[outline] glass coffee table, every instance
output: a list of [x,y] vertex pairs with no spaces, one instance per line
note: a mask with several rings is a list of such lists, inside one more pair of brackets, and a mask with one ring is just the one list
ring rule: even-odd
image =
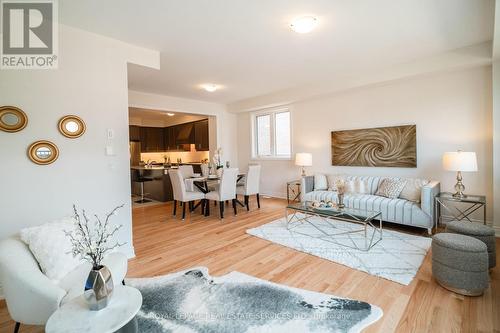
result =
[[[382,238],[383,231],[382,226],[382,213],[379,211],[372,211],[360,209],[331,207],[333,208],[316,208],[312,206],[312,202],[302,202],[300,203],[292,203],[287,206],[285,211],[287,229],[293,232],[331,242],[344,246],[364,251],[368,251],[379,242]],[[314,232],[309,232],[301,231],[303,223],[314,227]],[[353,224],[359,225],[361,227],[353,227]]]

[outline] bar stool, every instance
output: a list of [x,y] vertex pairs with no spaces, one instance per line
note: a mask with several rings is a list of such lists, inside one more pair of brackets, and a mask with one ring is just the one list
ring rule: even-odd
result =
[[141,196],[140,200],[135,201],[135,203],[145,203],[153,201],[144,197],[148,193],[144,193],[144,183],[153,181],[153,178],[147,177],[145,177],[141,170],[133,169],[132,176],[132,181],[136,183],[140,183],[141,191],[140,198]]

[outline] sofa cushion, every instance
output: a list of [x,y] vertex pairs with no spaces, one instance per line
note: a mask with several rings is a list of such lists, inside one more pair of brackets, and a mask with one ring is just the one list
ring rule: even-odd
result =
[[422,187],[428,184],[429,182],[428,180],[420,179],[413,179],[409,178],[411,179],[406,179],[406,184],[401,192],[399,196],[400,198],[419,203],[421,201],[421,197]]
[[75,226],[73,218],[66,218],[59,221],[50,222],[39,226],[25,228],[20,231],[20,237],[23,242],[27,244],[34,257],[35,257],[43,273],[50,279],[56,283],[81,263],[81,258],[73,257],[72,252],[72,246],[69,237],[65,236],[65,231],[69,231],[73,230]]
[[[428,227],[432,225],[431,219],[421,208],[419,204],[406,200],[397,198],[393,199],[369,194],[348,194],[344,195],[344,203],[347,207],[351,208],[381,212],[383,221],[399,223],[424,227]],[[337,202],[337,193],[332,191],[312,191],[304,195],[304,201],[328,201]]]
[[322,174],[315,174],[314,177],[314,189],[317,190],[327,190],[328,188],[328,184],[326,175]]
[[340,183],[345,182],[346,179],[346,175],[339,174],[335,174],[333,175],[327,175],[328,189],[330,191],[337,191],[337,185]]
[[365,182],[368,186],[369,194],[375,194],[376,191],[379,185],[380,178],[379,177],[369,176],[346,176],[346,181],[353,181],[351,180],[357,181],[361,181]]
[[383,179],[376,193],[375,192],[376,195],[385,197],[393,199],[398,198],[401,193],[407,182],[405,179],[393,178],[387,178]]

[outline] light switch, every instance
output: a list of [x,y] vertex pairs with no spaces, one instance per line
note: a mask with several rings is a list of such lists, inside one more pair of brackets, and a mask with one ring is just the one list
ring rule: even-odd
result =
[[107,129],[107,138],[109,139],[113,139],[114,137],[114,130],[112,129]]

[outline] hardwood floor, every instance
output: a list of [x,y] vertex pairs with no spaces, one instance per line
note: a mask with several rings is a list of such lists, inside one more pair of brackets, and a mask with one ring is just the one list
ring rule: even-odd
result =
[[[262,199],[262,207],[259,211],[255,202],[251,200],[251,211],[240,208],[235,218],[228,206],[223,222],[218,218],[218,209],[211,208],[211,217],[205,218],[197,211],[183,221],[172,217],[171,204],[133,208],[135,258],[129,261],[128,277],[146,277],[164,274],[196,266],[208,266],[211,275],[222,275],[235,270],[264,279],[287,285],[365,301],[377,305],[383,309],[384,315],[379,321],[367,328],[366,332],[500,332],[500,303],[499,266],[492,270],[490,287],[482,297],[465,297],[445,290],[433,280],[431,272],[431,256],[429,252],[416,277],[408,287],[319,258],[259,239],[246,234],[246,229],[264,224],[283,216],[286,201],[277,199]],[[13,332],[14,324],[9,317],[4,303],[0,303],[0,332]],[[20,332],[43,332],[43,328],[22,326]],[[497,238],[497,249],[500,249],[500,240]]]

